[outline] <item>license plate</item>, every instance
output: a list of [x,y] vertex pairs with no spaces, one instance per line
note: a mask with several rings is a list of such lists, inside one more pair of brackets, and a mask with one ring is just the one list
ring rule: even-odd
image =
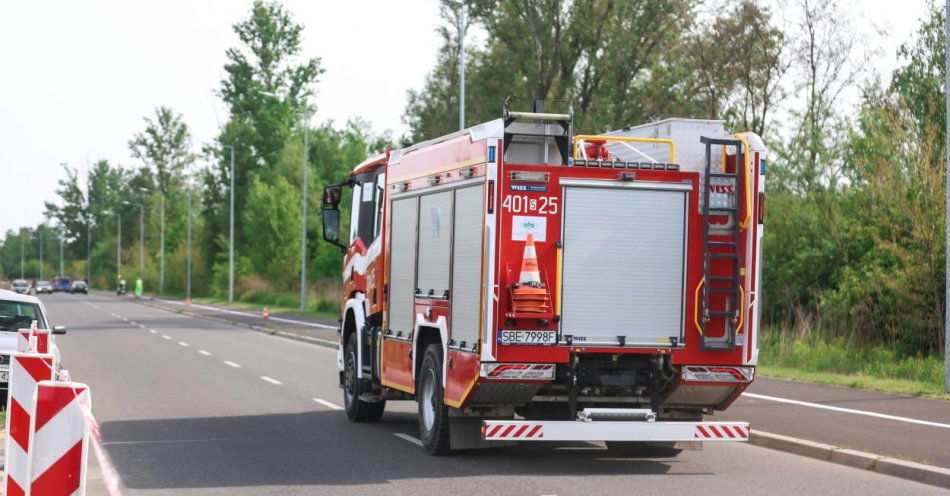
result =
[[499,337],[499,343],[507,345],[552,345],[556,344],[556,331],[552,330],[501,330]]

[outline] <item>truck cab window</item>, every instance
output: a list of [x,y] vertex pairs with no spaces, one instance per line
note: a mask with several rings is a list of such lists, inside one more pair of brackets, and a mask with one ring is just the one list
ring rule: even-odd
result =
[[359,218],[361,199],[361,184],[356,183],[353,188],[350,223],[349,244],[351,245],[354,243],[358,233]]

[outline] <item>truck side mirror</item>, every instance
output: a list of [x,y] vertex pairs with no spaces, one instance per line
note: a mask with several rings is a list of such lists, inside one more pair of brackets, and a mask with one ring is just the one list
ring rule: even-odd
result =
[[331,185],[324,188],[323,203],[325,209],[337,209],[342,197],[342,185],[336,184],[338,185]]
[[67,330],[68,329],[64,326],[60,325],[57,325],[52,328],[52,334],[57,335],[62,335],[66,334]]
[[342,250],[346,248],[340,241],[340,213],[338,209],[334,208],[325,208],[322,210],[323,220],[323,234],[324,240],[339,246]]

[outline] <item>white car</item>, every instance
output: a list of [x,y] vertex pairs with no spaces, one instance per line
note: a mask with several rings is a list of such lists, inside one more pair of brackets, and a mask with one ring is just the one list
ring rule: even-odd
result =
[[[45,308],[40,300],[34,296],[26,295],[7,290],[0,289],[0,394],[5,405],[9,378],[10,353],[17,351],[18,335],[17,330],[24,328],[29,328],[34,320],[38,321],[38,329],[49,329],[49,322]],[[54,357],[59,369],[60,354],[55,342],[55,335],[65,334],[67,329],[63,326],[53,326],[50,338],[50,350]]]

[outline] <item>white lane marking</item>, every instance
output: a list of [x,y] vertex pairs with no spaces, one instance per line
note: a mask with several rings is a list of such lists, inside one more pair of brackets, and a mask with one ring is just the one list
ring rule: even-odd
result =
[[142,324],[138,324],[138,328],[139,327],[143,329],[146,329],[146,326]]
[[185,347],[189,346],[187,342],[179,341],[178,340],[178,344],[184,347]]
[[267,376],[260,376],[261,379],[272,384],[277,385],[282,385],[282,382]]
[[770,401],[791,404],[813,408],[853,414],[904,422],[921,425],[950,429],[950,424],[947,424],[891,415],[874,412],[840,407],[809,402],[745,392],[742,396]]
[[235,368],[237,368],[241,367],[241,365],[231,361],[224,361],[225,364]]
[[203,355],[206,356],[210,356],[211,354],[210,352],[203,350],[198,350],[198,353]]
[[169,335],[164,335],[163,333],[162,338],[167,340],[171,339]]
[[313,398],[313,401],[324,406],[334,410],[343,410],[343,407],[335,404],[326,400],[319,398]]
[[130,320],[124,317],[120,317],[120,319],[126,322],[130,322],[128,321]]
[[149,332],[156,335],[157,331],[153,329],[149,329]]
[[418,446],[422,447],[423,445],[422,441],[410,435],[403,433],[393,433],[395,436],[414,444]]
[[[269,320],[280,322],[298,324],[298,325],[321,328],[328,329],[338,329],[338,327],[292,319],[270,316]],[[236,311],[223,308],[196,304],[192,303],[192,307],[232,314],[260,318],[260,314],[254,313]],[[157,301],[178,305],[184,305],[184,303],[179,301],[156,298]]]

